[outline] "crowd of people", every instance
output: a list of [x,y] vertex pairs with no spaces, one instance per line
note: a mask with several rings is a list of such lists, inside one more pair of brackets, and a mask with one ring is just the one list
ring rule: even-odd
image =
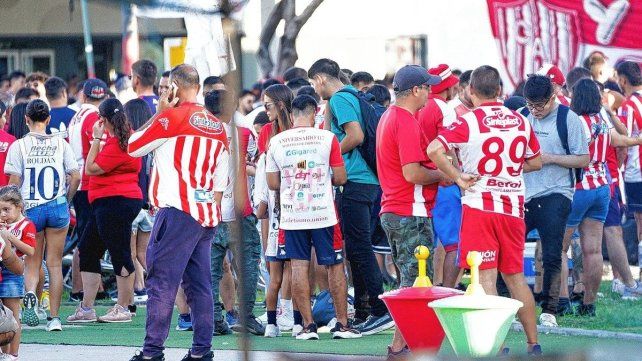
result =
[[[178,309],[177,331],[194,331],[194,344],[183,360],[212,360],[212,336],[243,332],[278,338],[287,330],[297,340],[319,340],[318,327],[327,326],[334,339],[360,338],[394,328],[394,321],[380,297],[385,287],[411,287],[418,272],[414,249],[421,244],[432,249],[428,273],[439,286],[460,288],[468,251],[482,252],[480,280],[487,293],[510,296],[525,303],[517,314],[525,330],[529,354],[541,354],[536,325],[558,327],[557,318],[566,314],[594,317],[603,268],[602,241],[604,237],[614,278],[611,288],[625,299],[642,298],[642,285],[630,271],[622,233],[624,209],[632,211],[642,238],[642,179],[639,132],[642,127],[642,77],[639,64],[624,60],[611,69],[604,54],[592,53],[582,66],[564,74],[554,65],[545,65],[507,96],[499,71],[489,65],[462,72],[443,64],[427,69],[417,65],[402,66],[391,79],[378,81],[368,72],[343,69],[332,59],[319,59],[307,70],[293,66],[280,78],[263,79],[250,90],[236,91],[225,77],[201,77],[193,66],[183,64],[161,74],[153,62],[143,59],[132,65],[129,90],[111,88],[101,79],[89,79],[71,88],[61,78],[15,72],[0,83],[0,158],[4,171],[0,176],[1,300],[24,325],[38,326],[43,308],[48,310],[46,331],[63,331],[63,324],[130,322],[142,302],[148,307],[144,348],[132,360],[162,360],[174,309]],[[61,320],[63,250],[72,233],[80,240],[73,254],[73,287],[69,298],[79,304],[73,314]],[[99,317],[94,309],[96,299],[104,295],[101,263],[107,251],[116,280],[113,308]],[[523,275],[525,239],[537,241],[540,274],[531,291]],[[410,352],[398,330],[388,348],[388,360],[401,359]],[[4,360],[19,359],[20,325],[2,348]],[[255,315],[260,277],[265,281],[265,315]],[[572,248],[574,284],[569,288],[567,253]]]

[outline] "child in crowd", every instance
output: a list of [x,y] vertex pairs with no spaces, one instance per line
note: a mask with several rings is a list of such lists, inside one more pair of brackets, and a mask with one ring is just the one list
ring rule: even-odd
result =
[[[4,242],[6,248],[13,249],[17,257],[21,258],[34,255],[36,242],[35,238],[36,234],[36,229],[34,224],[23,215],[24,208],[23,201],[19,188],[16,186],[5,186],[0,189],[0,236]],[[2,266],[2,280],[0,283],[0,298],[3,304],[11,310],[16,318],[19,314],[20,310],[20,303],[21,299],[24,295],[24,279],[23,272],[15,273],[6,268],[4,264]],[[3,352],[11,355],[17,359],[21,335],[21,327],[19,324],[16,334],[11,343],[3,348]]]

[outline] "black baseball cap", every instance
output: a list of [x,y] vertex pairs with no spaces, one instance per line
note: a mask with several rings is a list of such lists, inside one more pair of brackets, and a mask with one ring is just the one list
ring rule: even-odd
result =
[[85,81],[83,88],[84,95],[88,97],[96,100],[100,100],[106,97],[108,92],[108,88],[105,82],[99,79],[92,78]]
[[404,91],[412,88],[416,86],[420,86],[424,84],[429,85],[435,85],[441,83],[441,77],[430,75],[424,67],[417,65],[406,65],[396,72],[393,79],[393,87],[395,91]]

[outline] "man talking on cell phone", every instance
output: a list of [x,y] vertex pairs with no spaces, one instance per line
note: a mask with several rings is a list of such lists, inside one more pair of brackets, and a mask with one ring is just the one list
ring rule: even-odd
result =
[[164,343],[168,336],[174,302],[181,281],[191,311],[200,316],[193,319],[193,346],[183,360],[212,361],[211,343],[214,325],[210,264],[211,243],[221,216],[219,212],[223,192],[227,186],[229,153],[226,134],[222,124],[202,106],[195,102],[200,89],[199,74],[193,66],[182,63],[170,72],[170,85],[175,88],[161,95],[156,114],[138,131],[132,135],[129,141],[129,154],[138,158],[153,152],[155,161],[150,184],[150,200],[153,206],[159,208],[147,251],[147,274],[146,287],[148,291],[146,330],[143,352],[134,356],[130,361],[152,360],[163,361]]

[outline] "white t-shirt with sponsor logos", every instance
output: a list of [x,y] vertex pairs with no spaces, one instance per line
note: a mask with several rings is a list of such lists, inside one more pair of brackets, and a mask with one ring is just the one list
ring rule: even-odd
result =
[[11,145],[8,152],[4,170],[6,174],[18,175],[22,178],[21,191],[25,205],[25,209],[29,209],[66,195],[66,175],[79,169],[74,153],[70,145],[61,137],[55,134],[52,135],[29,133],[23,138],[18,140]]
[[337,224],[337,219],[333,197],[331,177],[331,168],[344,165],[338,141],[333,133],[325,130],[308,127],[300,127],[287,130],[276,135],[270,140],[266,161],[266,173],[280,172],[281,183],[280,192],[280,228],[286,230],[302,230],[326,228]]

